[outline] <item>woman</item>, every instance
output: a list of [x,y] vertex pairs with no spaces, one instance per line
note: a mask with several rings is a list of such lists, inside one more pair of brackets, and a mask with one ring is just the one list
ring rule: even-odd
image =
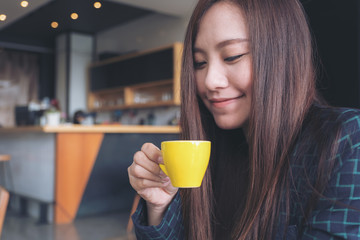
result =
[[75,112],[73,118],[73,124],[80,124],[85,120],[86,114],[81,110],[79,110]]
[[182,76],[181,139],[206,139],[211,141],[213,146],[210,163],[201,187],[193,189],[175,189],[157,165],[162,162],[160,150],[148,142],[134,156],[134,163],[128,168],[130,184],[143,197],[133,218],[138,239],[309,239],[360,238],[360,148],[360,116],[357,110],[329,108],[320,101],[315,89],[315,73],[310,32],[302,7],[298,0],[200,0],[194,11],[187,30],[184,46]]

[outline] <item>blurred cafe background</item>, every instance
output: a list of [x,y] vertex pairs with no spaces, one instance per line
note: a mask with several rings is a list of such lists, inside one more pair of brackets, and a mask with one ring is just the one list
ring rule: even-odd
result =
[[[128,183],[127,168],[132,161],[132,156],[144,143],[149,141],[159,145],[162,140],[179,139],[180,97],[180,79],[182,44],[188,20],[197,0],[0,0],[0,234],[3,240],[19,239],[40,240],[64,239],[69,240],[106,240],[134,239],[130,217],[138,198]],[[331,105],[358,108],[360,103],[359,39],[360,33],[360,2],[356,0],[301,0],[308,15],[318,53],[319,90]]]

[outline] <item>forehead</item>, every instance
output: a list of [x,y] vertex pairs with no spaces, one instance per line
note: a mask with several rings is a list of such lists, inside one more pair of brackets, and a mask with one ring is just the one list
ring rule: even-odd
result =
[[202,43],[218,42],[230,39],[241,38],[248,39],[248,32],[246,20],[244,15],[241,9],[236,4],[224,1],[222,1],[214,4],[204,15],[200,22],[197,37],[196,35],[195,45],[204,44]]

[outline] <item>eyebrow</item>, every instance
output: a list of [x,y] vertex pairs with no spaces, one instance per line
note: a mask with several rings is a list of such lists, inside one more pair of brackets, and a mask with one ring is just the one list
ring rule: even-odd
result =
[[223,41],[217,44],[216,47],[217,48],[219,49],[224,47],[228,45],[230,45],[236,43],[240,43],[249,41],[248,39],[244,38],[234,38],[236,39],[231,39]]
[[[234,39],[230,39],[222,41],[216,44],[216,48],[219,49],[220,49],[228,45],[230,45],[236,43],[248,42],[250,40],[246,38],[236,38]],[[205,52],[200,48],[198,48],[194,47],[193,52]]]

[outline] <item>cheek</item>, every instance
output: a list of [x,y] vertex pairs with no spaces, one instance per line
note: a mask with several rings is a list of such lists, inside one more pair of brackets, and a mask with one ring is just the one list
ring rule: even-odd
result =
[[248,69],[248,77],[247,75],[248,81],[248,88],[251,92],[252,89],[253,83],[253,73],[252,68],[250,63]]
[[252,90],[253,81],[252,74],[251,65],[250,63],[246,63],[239,68],[233,69],[231,73],[232,79],[234,79],[233,83],[236,88],[238,88],[245,92],[247,95],[251,94]]
[[253,73],[251,61],[248,62],[248,68],[247,66],[248,71],[247,73],[248,85],[247,83],[248,87],[247,86],[249,93],[252,91],[253,81]]
[[195,80],[197,92],[201,97],[205,92],[206,90],[205,87],[205,83],[203,79],[199,73],[196,73],[195,76]]

